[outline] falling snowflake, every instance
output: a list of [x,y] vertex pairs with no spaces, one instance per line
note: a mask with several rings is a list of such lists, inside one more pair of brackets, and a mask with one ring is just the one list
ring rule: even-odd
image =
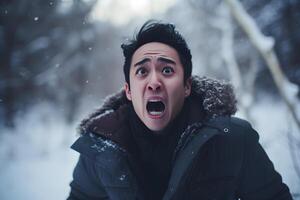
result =
[[34,21],[38,21],[39,19],[39,17],[34,17]]
[[122,175],[118,178],[122,181],[124,181],[126,177],[126,175]]

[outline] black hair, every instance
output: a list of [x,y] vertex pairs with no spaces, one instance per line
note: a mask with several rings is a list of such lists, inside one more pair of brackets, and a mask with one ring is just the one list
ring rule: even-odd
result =
[[133,38],[126,43],[124,43],[120,46],[123,50],[123,54],[125,58],[123,69],[125,77],[125,81],[129,84],[129,74],[132,57],[134,53],[138,48],[147,43],[154,42],[158,42],[163,43],[172,47],[176,50],[179,56],[182,65],[184,69],[184,84],[191,75],[192,71],[192,57],[188,46],[185,40],[181,34],[175,29],[175,25],[154,20],[150,20],[145,22],[137,34]]

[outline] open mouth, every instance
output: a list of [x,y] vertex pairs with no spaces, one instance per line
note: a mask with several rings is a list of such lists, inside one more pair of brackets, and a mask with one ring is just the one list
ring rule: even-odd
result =
[[165,109],[165,104],[160,100],[149,100],[147,103],[146,107],[149,114],[155,116],[160,116],[164,113]]

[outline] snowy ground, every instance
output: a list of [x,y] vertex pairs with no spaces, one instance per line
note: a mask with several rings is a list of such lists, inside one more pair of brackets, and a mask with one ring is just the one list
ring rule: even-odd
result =
[[61,116],[54,114],[55,108],[44,105],[40,105],[28,113],[24,117],[17,120],[17,129],[12,131],[1,130],[0,139],[0,200],[39,200],[62,199],[66,199],[69,192],[69,185],[72,175],[72,171],[77,159],[77,154],[69,148],[71,144],[76,138],[75,125],[66,126]]
[[[75,139],[75,125],[65,125],[61,116],[53,113],[54,108],[44,105],[40,105],[30,112],[24,117],[18,120],[16,130],[8,131],[0,128],[0,200],[40,200],[65,199],[69,191],[69,183],[71,179],[73,168],[77,160],[77,153],[68,148]],[[289,186],[293,193],[300,193],[300,182],[295,173],[293,167],[288,149],[288,142],[286,138],[287,131],[290,130],[299,133],[294,127],[290,126],[291,119],[287,112],[286,108],[281,104],[268,101],[264,101],[254,108],[252,114],[255,118],[254,126],[260,133],[262,143],[274,164],[276,169],[282,174],[284,180]]]

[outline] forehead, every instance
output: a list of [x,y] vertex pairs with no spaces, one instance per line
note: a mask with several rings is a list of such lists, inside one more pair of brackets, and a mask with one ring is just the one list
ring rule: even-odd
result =
[[132,61],[136,61],[143,58],[147,58],[164,57],[173,59],[175,62],[179,62],[179,56],[176,50],[172,47],[168,45],[162,43],[156,42],[152,42],[143,45],[137,49],[133,55],[132,60]]

